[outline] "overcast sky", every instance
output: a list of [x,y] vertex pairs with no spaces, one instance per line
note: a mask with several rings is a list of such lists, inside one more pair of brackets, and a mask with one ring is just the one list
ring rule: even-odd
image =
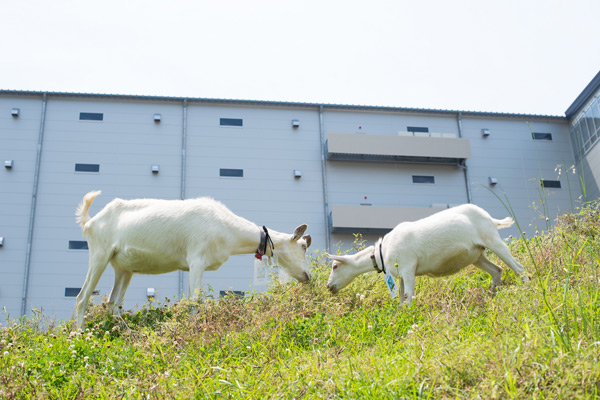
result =
[[295,0],[132,1],[128,0],[76,1],[21,0],[0,2],[0,89],[173,96],[389,106],[561,115],[600,69],[600,0],[365,0],[361,1]]

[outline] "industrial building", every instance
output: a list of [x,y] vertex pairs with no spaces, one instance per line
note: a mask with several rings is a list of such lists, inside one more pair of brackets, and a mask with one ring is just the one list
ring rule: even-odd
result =
[[[115,197],[177,199],[210,196],[224,203],[235,213],[259,225],[290,234],[298,224],[308,223],[313,249],[349,248],[358,232],[370,243],[402,221],[418,219],[454,205],[470,202],[485,208],[494,218],[506,217],[508,202],[522,230],[528,235],[547,229],[557,215],[598,197],[600,150],[596,144],[600,130],[599,73],[562,116],[259,101],[20,91],[0,91],[0,197],[0,305],[12,319],[39,309],[51,318],[70,319],[77,295],[87,273],[88,247],[73,214],[85,192],[103,190],[89,212],[92,216]],[[262,291],[265,285],[255,279],[253,255],[232,256],[219,270],[203,274],[206,288],[217,296],[224,291]],[[155,276],[135,275],[125,297],[126,309],[143,305],[149,293],[161,298],[175,298],[187,293],[187,271]],[[109,267],[99,282],[97,299],[110,293],[114,275]],[[502,236],[520,235],[516,227],[501,231]]]

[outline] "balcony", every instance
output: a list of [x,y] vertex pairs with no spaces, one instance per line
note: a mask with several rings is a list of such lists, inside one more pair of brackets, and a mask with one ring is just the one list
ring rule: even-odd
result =
[[337,205],[331,205],[330,224],[331,233],[387,233],[397,225],[402,222],[415,221],[429,216],[437,212],[447,209],[447,205],[437,204],[433,207],[409,207],[375,206]]
[[329,132],[327,136],[327,160],[393,162],[440,164],[463,164],[464,160],[472,157],[469,139],[455,137],[453,134],[433,134],[425,133],[425,136],[414,136],[408,133],[400,132],[396,135],[358,134],[337,133]]

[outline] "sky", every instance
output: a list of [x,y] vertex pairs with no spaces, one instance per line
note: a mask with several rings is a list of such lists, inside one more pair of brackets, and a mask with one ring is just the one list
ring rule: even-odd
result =
[[40,0],[0,1],[0,89],[276,101],[556,115],[563,113],[600,70],[599,28],[600,0],[343,0],[195,0],[117,0],[90,1]]

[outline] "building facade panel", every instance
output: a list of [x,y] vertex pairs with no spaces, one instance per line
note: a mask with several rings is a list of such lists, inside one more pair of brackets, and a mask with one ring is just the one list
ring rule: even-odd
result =
[[[27,246],[37,151],[42,113],[42,99],[17,96],[0,96],[0,235],[5,243],[0,248],[0,308],[13,317],[19,316],[21,309],[21,297]],[[5,161],[12,161],[10,168],[6,167]]]
[[[28,302],[33,305],[43,304],[47,312],[67,318],[71,315],[75,298],[65,296],[65,288],[80,288],[84,282],[88,265],[88,252],[84,250],[69,250],[69,240],[85,240],[74,216],[75,209],[85,193],[91,190],[103,190],[90,209],[92,216],[115,197],[127,199],[143,197],[178,198],[180,192],[182,115],[180,106],[171,104],[116,102],[100,100],[61,99],[49,98],[47,108],[35,225],[28,294]],[[131,295],[127,297],[126,307],[145,301],[145,287],[141,296],[136,288],[149,280],[159,287],[170,278],[166,277],[136,278],[131,283]],[[114,276],[110,267],[98,286],[101,296],[110,293]],[[102,113],[102,121],[80,121],[80,112]],[[98,164],[97,172],[77,171],[77,164]],[[158,111],[163,116],[160,123],[154,122],[153,115]],[[161,165],[158,174],[151,171],[152,164]]]
[[[585,178],[588,198],[598,196],[600,157],[593,140],[600,133],[593,107],[598,91],[566,118],[450,111],[286,103],[101,95],[47,94],[43,141],[28,285],[27,309],[42,308],[50,317],[69,318],[87,270],[88,254],[80,228],[75,222],[74,211],[84,194],[91,190],[103,190],[90,209],[92,216],[114,198],[156,198],[173,199],[209,196],[221,201],[237,214],[261,226],[290,234],[296,226],[307,222],[314,249],[349,249],[358,232],[369,245],[399,222],[469,201],[481,206],[499,219],[509,214],[502,202],[510,203],[521,229],[530,235],[548,227],[544,218],[572,208],[582,194],[579,176]],[[43,93],[1,93],[0,98],[0,161],[14,160],[14,165],[0,172],[0,237],[5,236],[5,244],[0,247],[0,303],[13,316],[19,315],[25,270]],[[254,286],[254,259],[251,254],[231,257],[219,270],[204,274],[204,289],[215,297],[225,290],[263,290],[265,286]],[[173,298],[188,293],[188,272],[175,272],[158,276],[135,275],[125,298],[125,309],[144,305],[148,288],[153,288],[158,298]],[[358,157],[328,158],[327,139],[332,132],[362,143],[352,148]],[[96,302],[110,293],[115,275],[109,267],[97,286]],[[468,143],[468,149],[448,157],[451,143]],[[501,236],[519,235],[516,227],[501,231]],[[369,149],[382,157],[359,157]],[[417,152],[401,155],[417,142]],[[12,108],[19,108],[19,116],[13,116]]]
[[[547,229],[546,216],[552,221],[559,212],[571,210],[571,198],[576,199],[581,194],[580,187],[575,184],[578,180],[578,175],[559,176],[557,168],[559,164],[570,166],[574,163],[573,153],[568,133],[567,121],[531,121],[521,118],[506,119],[464,118],[462,122],[465,137],[470,137],[473,151],[477,156],[467,161],[473,203],[484,206],[493,216],[502,216],[508,212],[498,197],[515,211],[520,228],[532,235],[535,230]],[[544,188],[540,186],[540,180],[561,180],[561,189]],[[532,132],[548,133],[552,134],[552,140],[534,140]],[[507,234],[518,235],[517,226],[502,231],[503,237]],[[489,135],[481,135],[484,128],[489,130]],[[490,178],[495,178],[497,183],[490,185]],[[570,189],[568,180],[572,184]]]
[[[308,223],[313,246],[323,248],[325,241],[325,221],[323,205],[323,189],[320,162],[320,147],[318,114],[315,110],[218,106],[191,104],[188,111],[187,164],[186,193],[188,197],[209,196],[221,201],[235,213],[257,224],[282,232],[291,233],[299,224]],[[204,276],[205,285],[218,290],[235,290],[248,291],[254,275],[254,259],[250,254],[230,258],[219,270],[207,272]],[[224,118],[241,120],[241,126],[223,126],[219,123]],[[240,176],[221,176],[222,169],[239,171]],[[293,127],[292,120],[298,120],[299,127]],[[299,171],[300,176],[295,177],[294,171]],[[230,274],[232,270],[237,271],[235,275]]]

